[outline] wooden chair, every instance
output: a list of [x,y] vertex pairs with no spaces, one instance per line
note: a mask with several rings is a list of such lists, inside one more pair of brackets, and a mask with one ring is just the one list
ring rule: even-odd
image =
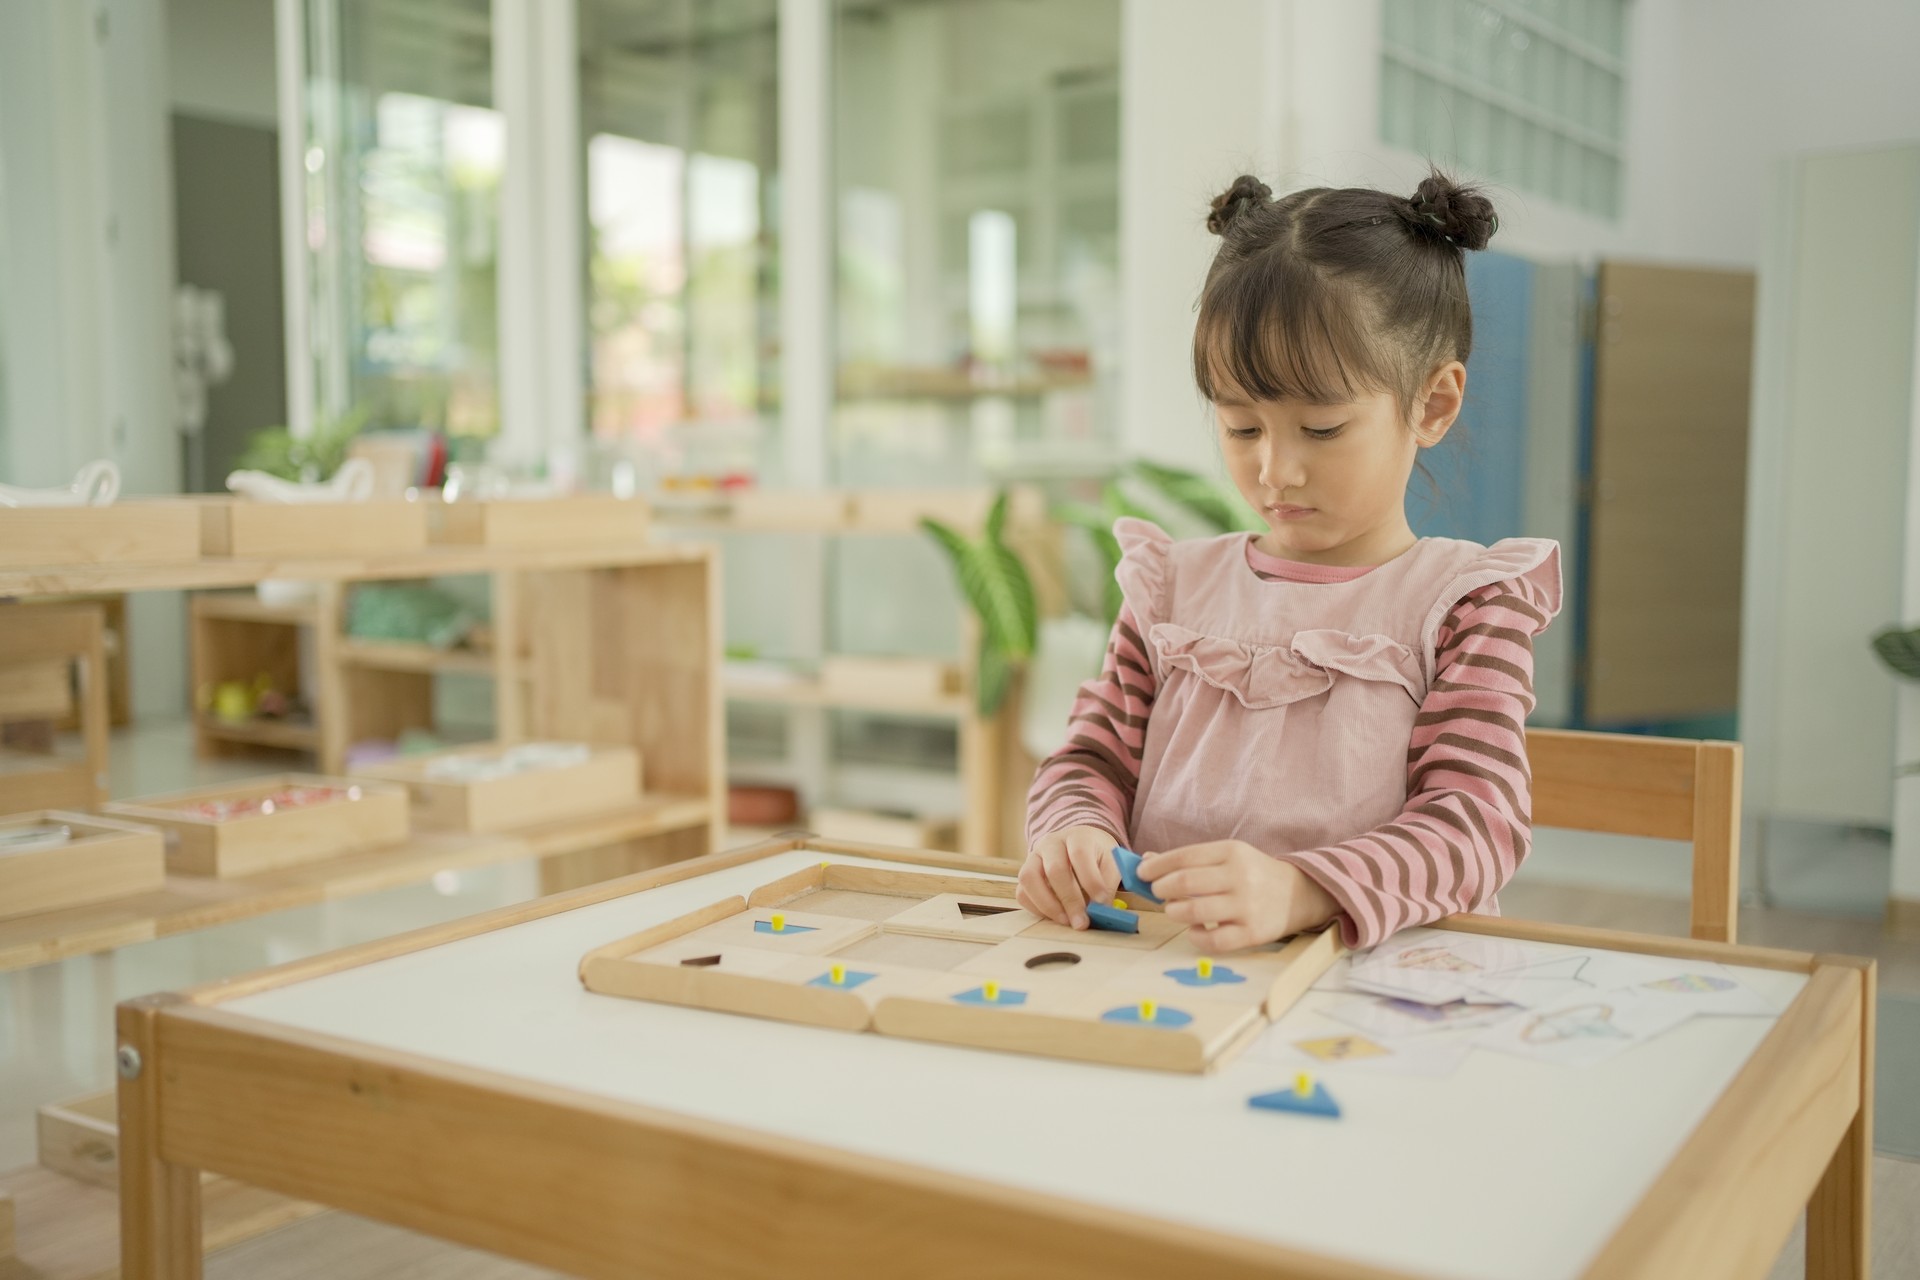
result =
[[1707,941],[1737,941],[1742,749],[1738,743],[1529,728],[1526,739],[1533,773],[1533,825],[1687,841],[1693,846],[1690,936]]
[[54,724],[65,717],[71,705],[68,682],[72,662],[85,665],[80,680],[79,718],[85,749],[84,760],[0,748],[0,814],[43,808],[90,809],[106,799],[109,720],[107,662],[103,636],[103,609],[98,605],[0,604],[0,719],[42,719]]

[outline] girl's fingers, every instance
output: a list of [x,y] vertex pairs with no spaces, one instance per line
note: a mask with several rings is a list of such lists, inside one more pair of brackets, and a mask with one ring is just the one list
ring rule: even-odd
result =
[[1064,913],[1063,922],[1078,930],[1087,926],[1086,899],[1078,883],[1073,868],[1064,853],[1043,860],[1042,867],[1047,882]]
[[1217,841],[1183,847],[1176,849],[1143,855],[1140,871],[1142,878],[1151,882],[1175,871],[1191,867],[1221,864],[1227,861],[1230,845],[1226,842]]
[[1218,865],[1184,868],[1162,875],[1151,882],[1155,895],[1168,902],[1195,897],[1229,892],[1234,886],[1234,877],[1230,868]]
[[1042,858],[1034,857],[1024,864],[1019,875],[1016,892],[1016,901],[1025,908],[1055,923],[1066,925],[1069,917],[1046,880]]
[[1165,912],[1170,918],[1201,927],[1220,926],[1239,918],[1242,905],[1236,894],[1216,893],[1195,897],[1191,897],[1169,903]]
[[1238,951],[1256,945],[1251,930],[1241,924],[1228,924],[1212,929],[1195,929],[1189,934],[1197,949],[1210,954]]
[[1069,845],[1068,856],[1078,883],[1093,901],[1110,902],[1119,888],[1120,880],[1116,863],[1109,855],[1109,845],[1098,845],[1083,842]]

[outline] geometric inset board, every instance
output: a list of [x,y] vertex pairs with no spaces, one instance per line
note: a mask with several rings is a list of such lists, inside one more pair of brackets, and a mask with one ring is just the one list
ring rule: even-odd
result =
[[1013,883],[940,872],[906,872],[823,863],[596,949],[580,962],[582,984],[598,993],[808,1024],[990,1049],[1171,1071],[1204,1072],[1227,1061],[1303,993],[1339,954],[1338,932],[1330,929],[1232,955],[1206,956],[1173,921],[1142,914],[1139,934],[1103,936],[1069,932],[1040,920],[1013,903]]

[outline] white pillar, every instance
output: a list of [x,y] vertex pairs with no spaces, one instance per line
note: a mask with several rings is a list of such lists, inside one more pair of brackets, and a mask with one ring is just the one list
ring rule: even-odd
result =
[[1121,452],[1220,474],[1211,421],[1192,381],[1190,351],[1196,299],[1217,242],[1204,226],[1209,200],[1242,172],[1253,172],[1275,186],[1283,163],[1287,66],[1284,56],[1293,6],[1252,0],[1209,0],[1204,4],[1169,3],[1165,0],[1125,0],[1122,7],[1120,224],[1122,316],[1118,439]]
[[834,403],[836,352],[833,296],[836,258],[832,155],[832,6],[820,0],[781,0],[778,13],[780,205],[781,450],[787,487],[812,488],[826,484],[828,428]]

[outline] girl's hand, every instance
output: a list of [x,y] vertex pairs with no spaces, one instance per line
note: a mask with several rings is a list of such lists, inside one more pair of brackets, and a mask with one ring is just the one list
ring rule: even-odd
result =
[[1138,872],[1165,904],[1168,917],[1191,925],[1190,937],[1203,952],[1226,952],[1264,944],[1328,922],[1339,913],[1338,903],[1320,886],[1292,864],[1271,857],[1244,841],[1226,839],[1145,855]]
[[1119,870],[1110,852],[1117,842],[1113,835],[1092,825],[1076,825],[1046,836],[1035,843],[1019,873],[1015,900],[1023,907],[1051,921],[1078,929],[1088,928],[1087,901],[1110,902],[1120,886]]

